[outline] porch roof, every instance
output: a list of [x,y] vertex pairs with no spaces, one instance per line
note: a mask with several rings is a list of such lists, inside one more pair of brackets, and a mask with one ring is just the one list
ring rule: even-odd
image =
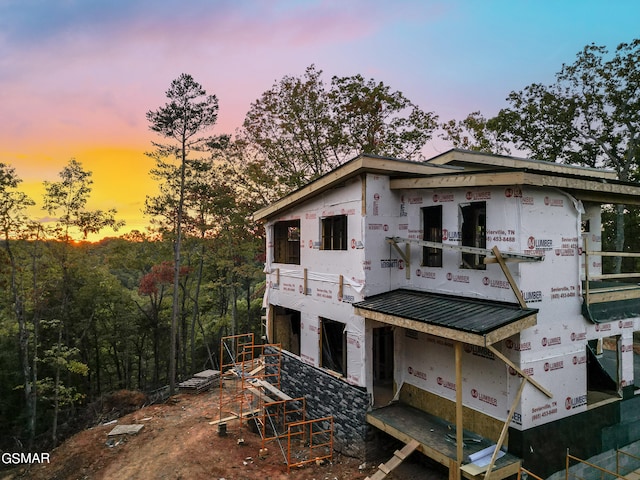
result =
[[521,308],[518,304],[404,289],[399,289],[369,297],[363,301],[354,303],[355,314],[381,322],[479,346],[487,346],[509,337],[537,323],[537,309]]

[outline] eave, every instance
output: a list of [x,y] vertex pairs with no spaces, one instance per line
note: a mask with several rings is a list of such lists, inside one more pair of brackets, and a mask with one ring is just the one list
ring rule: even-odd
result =
[[397,178],[390,181],[391,190],[408,189],[421,189],[473,187],[487,187],[525,185],[529,186],[558,188],[569,192],[577,199],[590,202],[619,204],[640,205],[640,185],[592,178],[548,175],[523,170],[511,171],[485,173],[479,172],[468,172],[461,174],[443,175],[415,178]]
[[283,211],[299,204],[311,197],[335,187],[362,173],[370,173],[397,176],[430,175],[439,174],[443,172],[461,170],[455,167],[439,165],[432,165],[420,162],[416,162],[369,155],[362,155],[357,157],[266,207],[257,211],[253,215],[254,221],[262,221]]
[[434,165],[446,165],[462,167],[467,171],[476,170],[486,170],[490,167],[501,169],[525,169],[529,171],[545,172],[550,174],[578,176],[609,180],[617,180],[616,172],[604,169],[560,164],[549,161],[528,159],[502,155],[488,154],[480,152],[458,149],[452,149],[425,162]]

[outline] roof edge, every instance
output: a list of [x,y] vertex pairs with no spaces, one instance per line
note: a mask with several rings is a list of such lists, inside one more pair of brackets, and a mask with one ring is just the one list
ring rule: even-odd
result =
[[432,165],[422,162],[398,159],[367,154],[362,154],[350,160],[333,170],[316,179],[267,206],[253,213],[253,221],[262,221],[302,202],[312,196],[327,190],[349,179],[362,173],[377,173],[403,175],[425,175],[461,170],[457,167],[446,165]]

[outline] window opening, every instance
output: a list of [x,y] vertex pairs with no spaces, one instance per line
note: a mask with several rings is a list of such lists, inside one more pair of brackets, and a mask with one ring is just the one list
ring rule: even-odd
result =
[[346,377],[346,333],[345,329],[346,325],[344,323],[322,318],[321,321],[321,366],[340,374]]
[[[428,207],[422,208],[423,226],[423,240],[433,242],[442,243],[442,205]],[[422,265],[430,267],[442,267],[442,248],[426,247],[423,247],[423,258]]]
[[[486,248],[486,202],[475,202],[467,204],[460,205],[460,209],[462,222],[461,229],[462,245],[471,247],[482,248]],[[485,255],[473,253],[466,253],[462,252],[462,268],[486,270],[486,266],[484,262]]]
[[619,390],[620,380],[620,348],[621,336],[612,336],[588,341],[587,346],[587,403],[590,405],[612,397],[618,397],[621,393]]
[[299,311],[283,307],[275,306],[274,319],[274,343],[280,344],[282,349],[290,352],[296,355],[300,355],[301,315]]
[[326,217],[321,220],[322,232],[322,250],[347,250],[347,215],[339,215],[335,216]]
[[276,263],[295,264],[300,264],[300,220],[278,222],[274,224],[274,260]]

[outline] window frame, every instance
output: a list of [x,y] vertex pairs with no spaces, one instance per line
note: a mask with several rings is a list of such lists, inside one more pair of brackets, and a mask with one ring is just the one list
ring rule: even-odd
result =
[[348,249],[348,215],[334,215],[321,218],[321,250],[341,250],[343,251]]
[[[442,205],[434,205],[436,206],[424,207],[421,210],[423,226],[423,240],[433,242],[442,243],[443,237],[443,210]],[[422,261],[421,266],[438,268],[443,266],[443,256],[442,248],[423,246],[422,253]]]
[[347,377],[347,338],[346,323],[337,321],[322,317],[320,317],[320,366],[343,377]]
[[300,220],[295,220],[279,221],[274,223],[273,228],[273,257],[274,263],[293,264],[300,265]]
[[[486,249],[486,227],[487,223],[486,204],[488,202],[482,201],[480,202],[472,202],[459,205],[460,218],[461,246],[480,248]],[[484,259],[486,255],[462,252],[461,259],[461,268],[465,269],[486,270],[486,264],[484,264]]]

